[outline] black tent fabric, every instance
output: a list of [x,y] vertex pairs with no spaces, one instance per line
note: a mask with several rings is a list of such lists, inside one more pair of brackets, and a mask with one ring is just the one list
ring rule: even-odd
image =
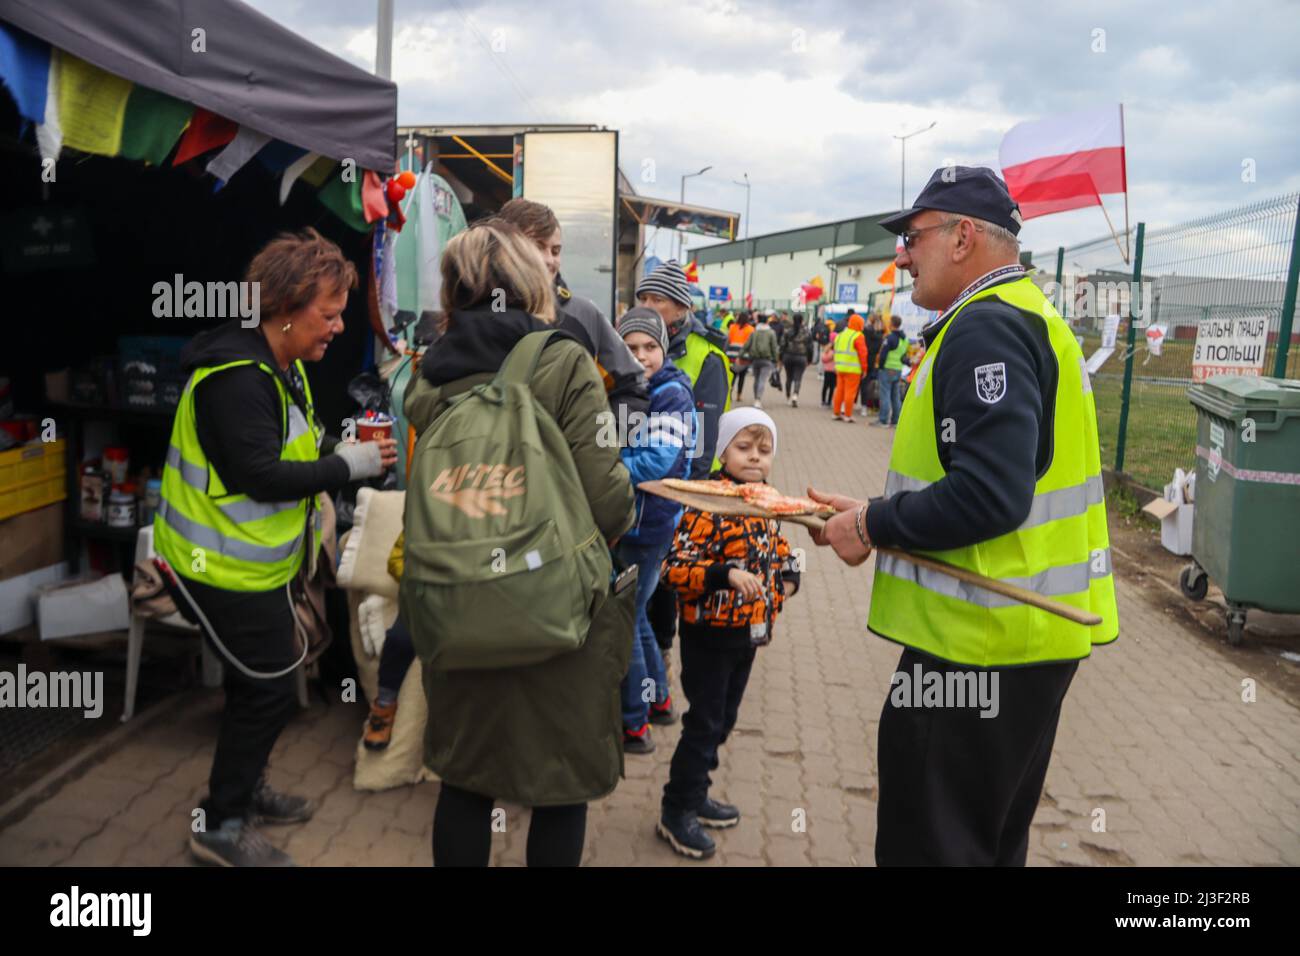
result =
[[[0,18],[110,73],[189,102],[272,137],[337,160],[354,159],[358,166],[388,174],[394,166],[397,90],[395,84],[371,74],[327,52],[237,0],[0,0]],[[197,51],[196,30],[200,30],[204,52]]]

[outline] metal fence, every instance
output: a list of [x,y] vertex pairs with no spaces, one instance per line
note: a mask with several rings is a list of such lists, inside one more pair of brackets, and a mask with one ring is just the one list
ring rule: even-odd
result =
[[[1082,340],[1085,357],[1100,349],[1108,315],[1119,317],[1114,353],[1092,376],[1104,464],[1127,473],[1140,484],[1157,490],[1171,479],[1175,467],[1193,468],[1197,413],[1186,397],[1193,380],[1193,358],[1199,324],[1210,319],[1264,319],[1267,323],[1267,342],[1261,374],[1294,378],[1300,373],[1300,323],[1295,322],[1297,273],[1300,269],[1300,194],[1291,194],[1178,225],[1147,231],[1142,225],[1124,237],[1132,253],[1127,263],[1114,237],[1032,255],[1037,280],[1052,291],[1061,310]],[[1166,329],[1158,356],[1148,344],[1146,332],[1152,326]]]

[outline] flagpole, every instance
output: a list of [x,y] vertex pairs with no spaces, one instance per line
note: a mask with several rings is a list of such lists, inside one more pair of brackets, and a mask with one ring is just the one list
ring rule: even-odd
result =
[[1124,109],[1122,101],[1119,105],[1120,116],[1121,148],[1123,152],[1124,176],[1125,244],[1125,251],[1124,260],[1126,264],[1130,262],[1131,250],[1129,236],[1130,232],[1127,185],[1127,155],[1124,128]]
[[1125,248],[1120,244],[1118,236],[1114,229],[1104,203],[1100,202],[1100,197],[1098,197],[1100,205],[1106,220],[1108,227],[1125,263],[1129,263],[1128,253]]

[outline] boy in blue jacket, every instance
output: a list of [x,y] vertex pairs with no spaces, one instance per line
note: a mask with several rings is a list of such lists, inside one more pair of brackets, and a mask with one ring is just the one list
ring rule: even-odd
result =
[[[625,752],[647,754],[655,749],[648,724],[670,724],[676,720],[663,659],[647,615],[647,605],[658,583],[662,563],[673,540],[682,509],[671,501],[636,491],[636,524],[617,543],[616,552],[624,564],[638,566],[635,630],[629,668],[621,686]],[[694,395],[689,378],[667,358],[668,334],[662,318],[652,308],[636,307],[621,316],[617,331],[645,370],[650,390],[649,414],[646,421],[636,423],[621,452],[634,485],[644,481],[686,476],[695,447],[698,428]]]

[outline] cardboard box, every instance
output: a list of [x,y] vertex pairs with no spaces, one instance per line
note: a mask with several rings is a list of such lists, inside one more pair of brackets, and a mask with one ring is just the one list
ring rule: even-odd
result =
[[1190,555],[1192,550],[1192,532],[1194,516],[1194,504],[1183,504],[1163,499],[1154,499],[1141,510],[1161,520],[1161,544],[1171,553],[1182,556]]
[[64,560],[64,504],[59,502],[18,514],[0,521],[0,581],[17,577],[60,563]]
[[60,562],[46,567],[0,581],[0,634],[8,634],[30,625],[35,619],[35,598],[41,589],[60,582],[67,577],[68,569],[66,563]]
[[37,597],[37,615],[41,640],[50,640],[59,638],[128,628],[130,623],[130,603],[124,579],[119,574],[113,573],[92,581],[81,581],[42,589]]

